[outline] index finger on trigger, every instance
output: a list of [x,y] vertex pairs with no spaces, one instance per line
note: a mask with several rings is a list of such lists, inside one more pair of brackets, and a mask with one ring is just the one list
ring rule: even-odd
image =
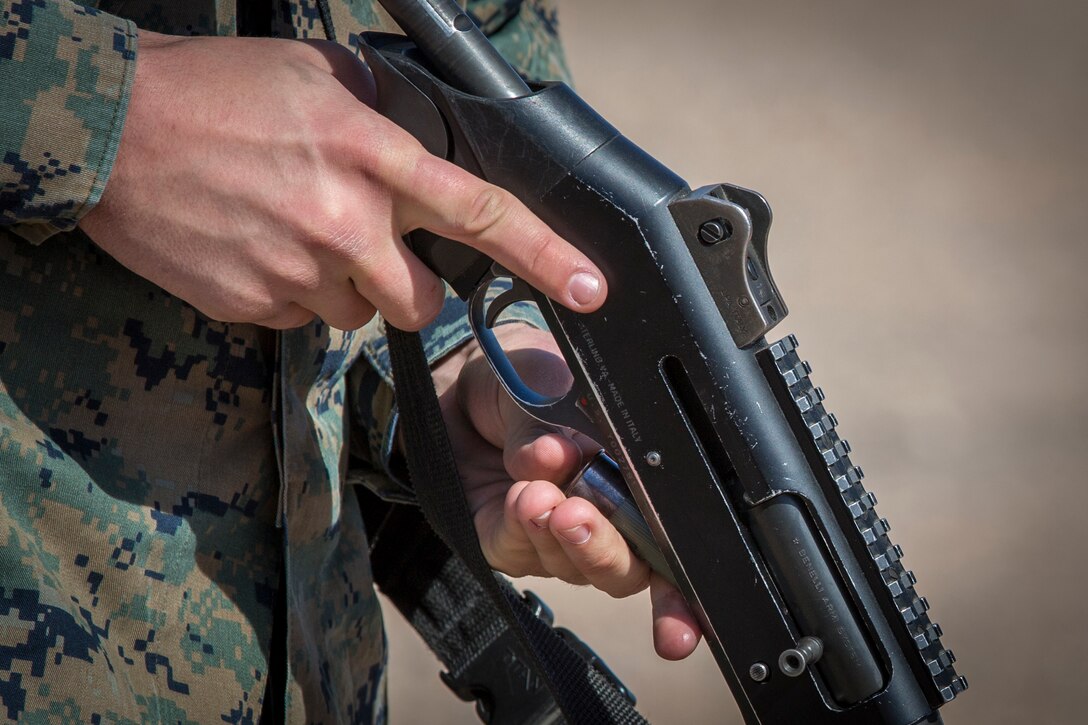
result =
[[591,312],[600,307],[606,296],[606,285],[603,274],[587,257],[554,232],[513,195],[441,159],[426,154],[419,158],[412,172],[400,175],[397,182],[405,187],[393,190],[409,202],[409,214],[400,220],[405,232],[421,227],[435,233],[463,243],[484,253],[552,299],[577,312]]

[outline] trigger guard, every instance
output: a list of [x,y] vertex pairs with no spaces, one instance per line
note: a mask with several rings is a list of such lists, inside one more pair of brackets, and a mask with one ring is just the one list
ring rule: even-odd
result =
[[517,278],[512,278],[512,287],[495,298],[487,308],[485,320],[487,328],[493,328],[499,316],[509,307],[517,302],[534,300],[530,287],[524,282]]
[[[505,276],[492,273],[479,282],[469,301],[469,320],[472,331],[494,373],[507,392],[523,411],[542,422],[573,429],[592,437],[599,435],[577,401],[587,397],[587,391],[582,389],[577,378],[569,391],[562,396],[546,396],[534,390],[523,381],[516,371],[491,328],[500,313],[509,305],[522,300],[533,300],[530,287],[519,279],[511,277],[514,286],[494,299],[489,308],[485,309],[488,290],[491,282]],[[498,311],[492,314],[490,307],[497,307]]]

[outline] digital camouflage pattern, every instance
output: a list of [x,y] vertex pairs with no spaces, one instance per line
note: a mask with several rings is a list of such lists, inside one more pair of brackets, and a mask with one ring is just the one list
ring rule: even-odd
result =
[[[102,193],[116,152],[138,51],[136,26],[176,34],[230,34],[236,30],[232,0],[102,0],[93,9],[55,0],[0,0],[0,466],[0,717],[27,722],[257,722],[264,707],[285,708],[290,722],[384,721],[384,635],[367,559],[367,541],[357,500],[347,489],[349,477],[403,499],[411,492],[387,474],[395,422],[386,345],[380,320],[350,334],[316,323],[280,335],[251,325],[217,323],[119,265],[74,226]],[[542,78],[566,76],[550,2],[470,2],[470,9],[518,67]],[[330,8],[337,41],[351,45],[366,29],[394,29],[388,18],[367,0],[332,0]],[[287,604],[287,702],[265,702],[275,601],[282,588]],[[327,30],[313,1],[276,2],[275,35],[324,38]],[[468,335],[462,303],[452,299],[424,339],[431,361],[463,343]],[[359,468],[348,477],[349,448]]]
[[131,21],[106,15],[92,8],[43,0],[3,0],[0,6],[0,75],[3,79],[3,102],[0,106],[0,225],[16,224],[21,235],[36,242],[57,231],[70,230],[100,198],[118,146],[135,69],[136,27]]

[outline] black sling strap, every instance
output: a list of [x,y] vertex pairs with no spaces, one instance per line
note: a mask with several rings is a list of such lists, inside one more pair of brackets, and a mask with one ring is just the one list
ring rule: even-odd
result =
[[472,682],[487,677],[487,670],[501,664],[493,675],[509,677],[509,669],[522,670],[522,680],[542,683],[534,692],[550,695],[552,712],[511,717],[519,709],[508,704],[500,693],[492,692],[492,702],[483,701],[488,723],[550,722],[558,719],[555,707],[571,725],[607,723],[645,723],[625,695],[582,650],[585,646],[550,625],[549,617],[536,604],[518,594],[506,580],[492,571],[479,547],[472,518],[459,477],[419,335],[387,327],[391,359],[409,472],[423,516],[433,533],[390,520],[379,533],[376,549],[416,549],[415,559],[398,561],[376,556],[376,572],[381,572],[385,590],[397,593],[393,598],[450,670],[447,682],[462,694],[477,695],[486,688],[503,689],[497,682]]

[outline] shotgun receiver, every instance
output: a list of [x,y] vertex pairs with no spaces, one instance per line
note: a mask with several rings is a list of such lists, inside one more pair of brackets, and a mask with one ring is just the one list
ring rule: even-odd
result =
[[[422,231],[411,234],[412,249],[469,303],[469,322],[494,370],[520,406],[543,421],[575,429],[603,443],[607,454],[581,480],[630,493],[656,545],[657,565],[683,592],[747,722],[837,724],[941,722],[937,709],[967,687],[914,585],[862,478],[808,374],[793,336],[770,344],[764,337],[788,312],[771,277],[766,253],[771,210],[760,194],[727,183],[694,189],[616,131],[563,83],[525,84],[455,4],[441,0],[380,0],[410,37],[366,34],[364,52],[378,84],[379,110],[417,137],[428,150],[509,191],[601,267],[612,294],[594,314],[577,314],[557,305],[473,250]],[[574,374],[573,388],[563,396],[546,398],[523,384],[490,330],[503,308],[522,299],[536,301]]]

